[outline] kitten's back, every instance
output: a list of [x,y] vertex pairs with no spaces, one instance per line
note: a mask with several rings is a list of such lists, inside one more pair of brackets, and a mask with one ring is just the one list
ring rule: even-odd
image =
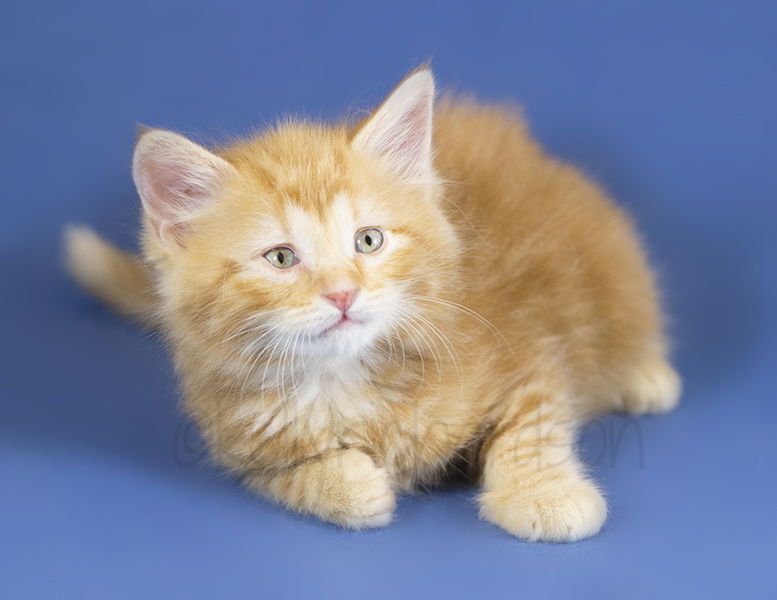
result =
[[[436,166],[447,183],[448,212],[464,239],[464,280],[474,284],[461,292],[460,303],[472,307],[498,326],[513,346],[538,355],[550,348],[550,356],[564,356],[577,373],[612,373],[615,379],[622,378],[623,370],[665,354],[662,320],[652,272],[643,253],[637,233],[626,214],[578,170],[548,156],[530,136],[518,110],[504,106],[488,106],[447,99],[439,104],[435,128]],[[605,380],[602,389],[612,388]]]

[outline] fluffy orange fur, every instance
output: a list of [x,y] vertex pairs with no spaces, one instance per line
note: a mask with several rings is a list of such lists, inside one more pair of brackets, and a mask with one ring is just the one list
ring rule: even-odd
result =
[[[352,528],[383,526],[390,522],[397,492],[436,481],[453,461],[466,463],[481,488],[481,516],[529,540],[573,541],[597,533],[606,517],[605,500],[574,457],[575,430],[582,420],[607,409],[641,413],[668,410],[678,401],[679,381],[669,363],[653,276],[628,217],[578,171],[547,156],[529,135],[516,110],[448,99],[436,103],[432,125],[433,80],[427,68],[412,72],[365,123],[327,126],[295,121],[212,153],[172,133],[152,129],[141,136],[136,152],[135,177],[145,208],[142,261],[117,250],[86,229],[71,229],[67,246],[70,271],[90,291],[120,310],[161,329],[171,345],[188,413],[197,421],[216,459],[257,491],[291,508]],[[357,290],[354,320],[329,327],[334,309],[321,295],[346,288]],[[384,246],[370,255],[353,252],[353,235],[363,227],[381,228]],[[263,255],[272,247],[289,247],[300,259],[291,269],[275,269]]]

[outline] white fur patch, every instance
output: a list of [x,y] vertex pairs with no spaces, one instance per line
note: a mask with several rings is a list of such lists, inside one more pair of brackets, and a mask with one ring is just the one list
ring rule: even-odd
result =
[[299,435],[315,434],[336,424],[351,421],[359,422],[376,417],[379,405],[374,398],[366,398],[363,392],[367,376],[365,368],[356,360],[341,359],[339,367],[331,361],[309,361],[304,370],[295,372],[294,382],[284,387],[268,406],[268,396],[245,402],[234,412],[233,419],[238,422],[249,422],[252,434],[261,431],[261,437],[269,438],[292,423],[300,427]]

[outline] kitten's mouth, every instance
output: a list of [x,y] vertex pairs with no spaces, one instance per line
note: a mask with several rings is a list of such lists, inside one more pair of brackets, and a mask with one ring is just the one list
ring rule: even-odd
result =
[[342,314],[338,322],[326,328],[321,334],[321,336],[325,336],[336,331],[352,327],[356,325],[361,324],[361,321],[356,320],[346,314]]

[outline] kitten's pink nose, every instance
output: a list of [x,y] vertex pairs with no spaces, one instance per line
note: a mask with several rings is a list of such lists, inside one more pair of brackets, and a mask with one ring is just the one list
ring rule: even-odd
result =
[[324,297],[340,310],[344,313],[350,308],[358,292],[358,288],[348,290],[333,292],[332,293],[324,294]]

